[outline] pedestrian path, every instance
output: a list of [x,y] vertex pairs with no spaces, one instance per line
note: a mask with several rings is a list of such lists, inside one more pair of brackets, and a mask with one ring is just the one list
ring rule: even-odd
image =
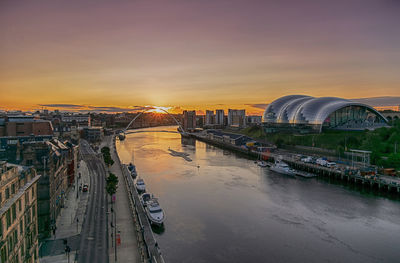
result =
[[[88,169],[85,162],[81,160],[77,180],[77,184],[74,185],[70,190],[67,195],[67,199],[65,205],[57,219],[56,226],[57,226],[56,235],[56,239],[63,238],[78,234],[80,233],[84,219],[88,197],[89,196],[88,192],[83,192],[79,190],[79,186],[86,184],[90,186],[90,181]],[[79,171],[81,173],[81,177],[79,180]]]
[[[120,238],[120,245],[117,245],[117,261],[115,261],[115,248],[112,244],[108,245],[110,250],[109,257],[110,262],[141,262],[139,253],[137,237],[136,226],[131,209],[126,185],[120,167],[118,163],[111,136],[107,138],[112,158],[115,162],[114,165],[109,168],[109,171],[117,176],[119,181],[116,196],[116,200],[114,205],[114,209],[116,214],[116,231]],[[108,221],[111,222],[111,213]],[[111,233],[111,227],[108,232]]]
[[[55,234],[50,238],[41,244],[40,255],[40,262],[52,262],[56,263],[67,262],[67,256],[64,252],[65,245],[63,240],[67,240],[67,244],[73,250],[70,254],[70,262],[74,262],[75,256],[75,250],[79,250],[79,235],[81,231],[89,195],[87,192],[83,192],[79,190],[79,186],[86,184],[90,185],[89,171],[85,162],[81,160],[77,173],[77,178],[76,176],[77,183],[69,188],[67,192],[64,207],[57,218]],[[79,174],[81,175],[79,179]]]

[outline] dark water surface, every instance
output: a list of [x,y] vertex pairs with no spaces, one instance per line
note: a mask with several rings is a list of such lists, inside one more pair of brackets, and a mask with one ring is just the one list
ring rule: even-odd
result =
[[[166,262],[356,262],[400,262],[400,202],[381,197],[365,195],[315,178],[311,179],[293,178],[275,173],[255,165],[253,161],[198,141],[182,141],[179,134],[159,132],[144,132],[128,135],[125,141],[117,142],[117,148],[122,161],[126,163],[132,162],[136,165],[139,175],[145,180],[148,191],[157,196],[166,214],[165,231],[156,235]],[[189,153],[192,162],[185,161],[183,158],[171,156],[168,151],[169,147],[174,150]],[[141,130],[150,131],[167,130],[176,131],[176,127],[159,127]]]

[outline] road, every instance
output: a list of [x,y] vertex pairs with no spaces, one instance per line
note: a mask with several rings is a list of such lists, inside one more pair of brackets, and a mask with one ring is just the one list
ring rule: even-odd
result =
[[80,151],[82,158],[87,164],[90,176],[89,198],[86,213],[85,221],[82,227],[78,262],[108,262],[108,246],[107,223],[107,206],[105,186],[105,181],[106,171],[102,162],[86,140],[81,140],[80,147]]

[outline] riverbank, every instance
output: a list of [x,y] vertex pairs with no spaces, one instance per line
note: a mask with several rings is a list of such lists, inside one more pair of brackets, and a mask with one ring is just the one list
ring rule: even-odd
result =
[[397,147],[400,141],[400,120],[392,123],[392,127],[384,127],[373,130],[355,131],[331,130],[326,130],[321,133],[315,134],[301,134],[279,133],[273,133],[265,134],[260,126],[252,126],[239,131],[238,132],[261,141],[268,141],[275,144],[280,148],[292,148],[299,147],[308,148],[318,152],[323,152],[328,155],[341,158],[345,157],[346,153],[349,149],[355,149],[371,151],[371,163],[378,166],[386,168],[395,168],[400,170],[400,152]]
[[400,194],[400,179],[396,177],[391,178],[387,176],[378,175],[373,177],[360,175],[355,169],[348,169],[343,166],[332,168],[325,167],[309,163],[302,162],[293,156],[299,155],[285,151],[282,151],[278,149],[266,152],[260,152],[229,143],[224,141],[212,139],[199,133],[190,133],[188,136],[215,146],[242,154],[246,155],[252,158],[257,158],[261,156],[261,158],[272,163],[276,159],[280,159],[287,163],[292,167],[298,170],[310,173],[313,173],[319,176],[330,177],[340,180],[369,187],[372,190],[376,190],[388,193],[393,193]]
[[110,149],[111,158],[115,163],[108,168],[109,172],[115,174],[118,178],[118,186],[114,201],[113,210],[108,214],[109,218],[109,222],[114,222],[109,228],[109,232],[111,236],[111,241],[109,245],[109,262],[121,262],[128,258],[129,258],[131,262],[144,262],[140,250],[140,246],[135,219],[132,214],[131,209],[131,205],[128,190],[119,159],[118,154],[115,149],[115,136],[106,137],[106,144]]
[[[144,209],[139,199],[139,195],[135,187],[134,181],[128,170],[127,165],[122,163],[116,149],[116,138],[114,135],[110,144],[111,152],[114,153],[112,157],[117,162],[114,166],[118,167],[119,179],[123,185],[124,189],[122,193],[118,190],[116,191],[124,195],[124,197],[127,201],[125,204],[125,211],[133,221],[135,228],[134,226],[136,240],[135,245],[138,249],[141,262],[154,262],[163,263],[164,261],[160,248],[156,239],[153,234],[151,226],[148,220]],[[132,250],[132,246],[126,245],[126,251]],[[130,238],[132,238],[133,234],[129,234]],[[121,257],[125,259],[130,257]],[[117,218],[117,226],[118,224],[118,216]]]

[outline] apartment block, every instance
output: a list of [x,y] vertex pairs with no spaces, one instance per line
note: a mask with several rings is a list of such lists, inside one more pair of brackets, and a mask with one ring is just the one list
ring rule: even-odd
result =
[[240,110],[234,109],[229,109],[228,112],[228,126],[233,127],[239,128],[243,128],[246,127],[246,116],[245,111],[244,109]]
[[11,164],[1,160],[0,165],[0,257],[1,263],[6,262],[14,263],[21,262],[28,263],[39,262],[38,257],[38,228],[37,205],[37,183],[40,177],[34,169]]
[[183,113],[183,127],[185,131],[190,130],[192,130],[196,128],[196,112],[194,111],[188,111],[184,110]]

